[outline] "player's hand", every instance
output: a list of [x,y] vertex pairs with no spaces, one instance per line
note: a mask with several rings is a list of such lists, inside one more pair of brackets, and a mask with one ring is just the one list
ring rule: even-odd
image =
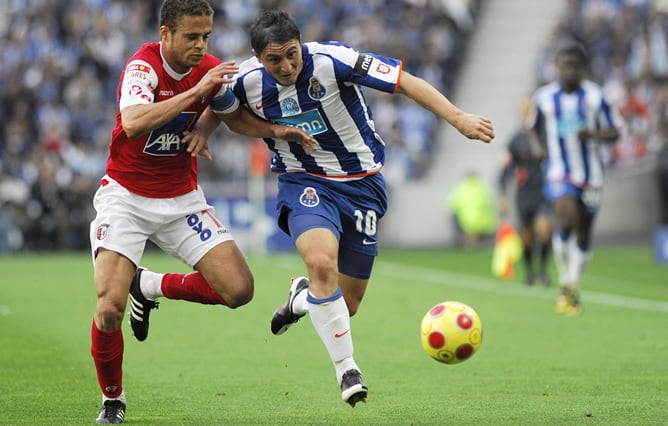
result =
[[186,145],[186,151],[193,157],[199,155],[203,157],[208,160],[212,160],[212,156],[208,148],[208,140],[204,137],[195,132],[186,131],[181,141]]
[[194,88],[201,96],[207,95],[217,84],[228,84],[234,82],[233,75],[239,72],[239,68],[233,60],[228,62],[223,62],[212,68],[204,75]]
[[490,119],[472,114],[464,113],[457,121],[454,125],[460,133],[470,139],[476,139],[489,144],[493,139],[495,137],[492,123]]
[[286,126],[281,126],[276,132],[276,137],[285,140],[289,141],[293,141],[299,143],[304,150],[306,154],[310,155],[312,151],[318,150],[318,144],[315,138],[310,135],[302,130],[294,127]]
[[586,128],[582,128],[577,131],[577,136],[580,142],[583,143],[587,142],[588,140],[592,138],[592,133]]

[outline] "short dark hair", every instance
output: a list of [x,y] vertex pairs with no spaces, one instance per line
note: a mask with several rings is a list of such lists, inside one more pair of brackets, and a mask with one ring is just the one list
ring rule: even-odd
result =
[[159,25],[168,27],[173,33],[176,29],[176,26],[179,19],[184,16],[212,16],[214,12],[207,0],[164,0],[160,9]]
[[282,10],[278,9],[270,9],[262,12],[261,14],[251,26],[249,30],[251,46],[254,51],[258,55],[265,49],[268,44],[275,43],[283,44],[294,39],[301,41],[301,33],[294,19],[288,14]]
[[583,45],[577,42],[573,41],[569,41],[561,44],[558,48],[556,53],[557,57],[565,55],[571,55],[575,56],[584,64],[586,63],[588,58],[586,50]]

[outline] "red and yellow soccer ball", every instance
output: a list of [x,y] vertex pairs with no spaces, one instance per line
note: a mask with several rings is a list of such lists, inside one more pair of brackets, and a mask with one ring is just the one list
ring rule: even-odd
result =
[[482,340],[482,324],[479,316],[474,309],[463,303],[455,301],[446,301],[436,305],[429,310],[423,318],[421,324],[421,343],[426,353],[434,359],[444,364],[458,364],[470,358],[480,347]]

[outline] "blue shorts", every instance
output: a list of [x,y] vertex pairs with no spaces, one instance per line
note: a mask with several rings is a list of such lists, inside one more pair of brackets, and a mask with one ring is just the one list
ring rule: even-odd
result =
[[602,188],[580,187],[569,182],[559,181],[546,181],[544,184],[544,193],[547,199],[552,202],[564,197],[571,197],[576,199],[580,205],[586,209],[590,213],[595,214],[598,210],[602,201]]
[[[379,220],[386,213],[388,204],[387,193],[384,179],[381,174],[371,175],[359,180],[343,182],[334,181],[304,173],[282,173],[278,178],[277,210],[279,227],[295,241],[300,234],[312,228],[328,228],[339,238],[339,261],[354,258],[348,253],[352,252],[373,257],[378,253],[377,241]],[[363,277],[364,273],[356,273],[347,269],[347,265],[339,264],[340,270],[349,275]]]

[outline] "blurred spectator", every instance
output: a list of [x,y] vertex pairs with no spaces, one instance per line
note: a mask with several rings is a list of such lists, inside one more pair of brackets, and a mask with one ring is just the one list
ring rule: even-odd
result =
[[[0,188],[24,185],[30,191],[25,200],[11,205],[24,211],[15,216],[3,205],[0,222],[24,238],[12,238],[12,249],[86,249],[92,195],[102,174],[115,114],[116,88],[125,59],[144,41],[155,39],[160,0],[59,0],[27,1],[9,0],[0,8],[0,113],[4,118],[0,123]],[[447,95],[463,58],[465,40],[473,27],[479,0],[364,0],[349,2],[330,0],[210,0],[216,10],[214,28],[209,47],[211,53],[225,59],[243,59],[251,53],[246,30],[261,8],[280,7],[291,13],[303,28],[305,39],[342,40],[359,48],[405,59],[405,69],[428,80]],[[378,96],[372,103],[374,110],[389,115],[378,122],[390,122],[392,139],[387,171],[395,183],[420,177],[428,167],[435,123],[434,118]],[[247,139],[221,129],[209,143],[215,160],[201,163],[201,180],[224,180],[246,184],[248,155]],[[0,240],[8,242],[7,232],[1,231]]]

